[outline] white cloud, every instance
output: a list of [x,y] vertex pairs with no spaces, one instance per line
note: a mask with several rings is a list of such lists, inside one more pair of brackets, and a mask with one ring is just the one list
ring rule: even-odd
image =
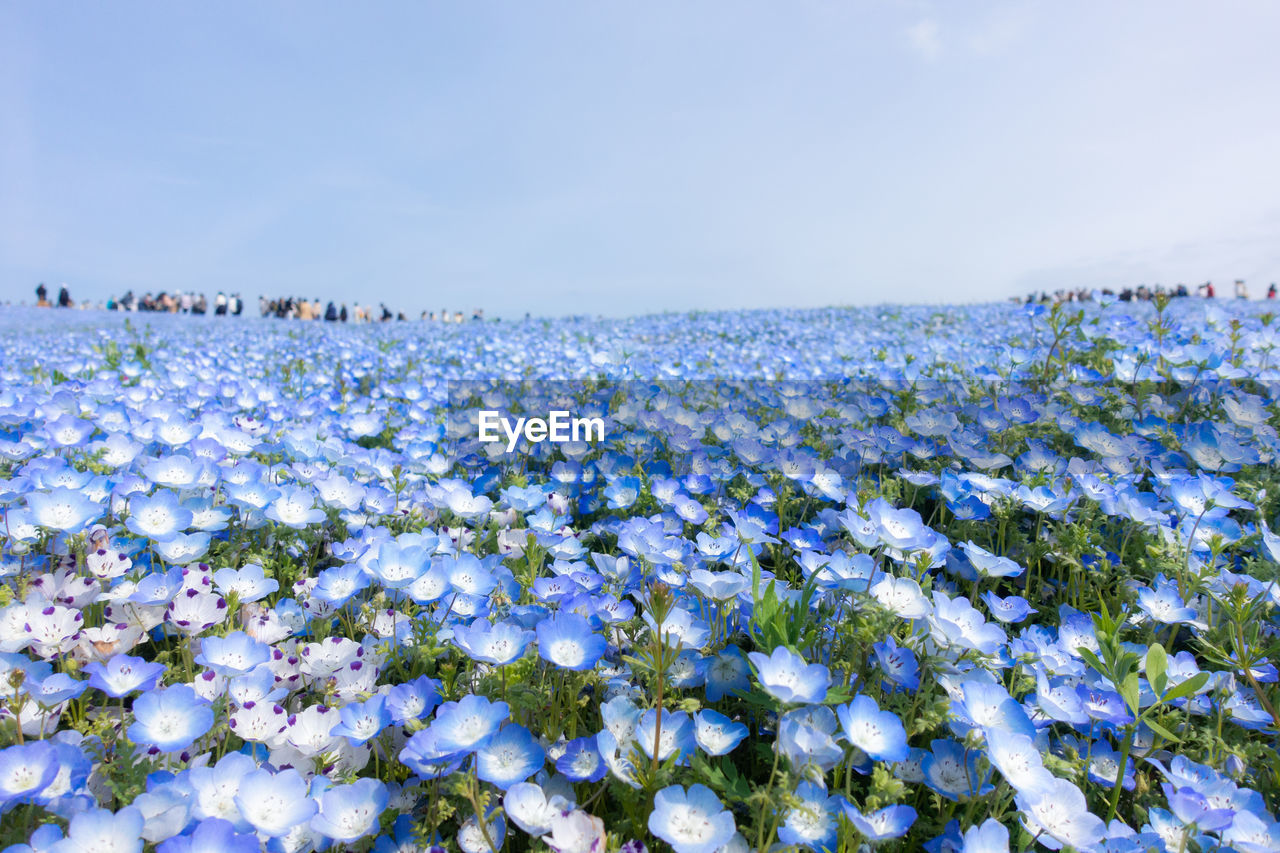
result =
[[940,27],[936,18],[925,18],[908,28],[907,35],[910,44],[915,51],[924,57],[931,60],[935,59],[941,54],[942,46],[940,35]]

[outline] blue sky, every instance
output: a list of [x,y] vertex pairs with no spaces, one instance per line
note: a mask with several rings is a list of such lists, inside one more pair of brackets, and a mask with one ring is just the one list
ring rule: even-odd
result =
[[663,310],[999,299],[1034,287],[1247,279],[1256,293],[1280,275],[1280,115],[1274,95],[1280,76],[1280,5],[1265,3],[648,2],[644,3],[25,3],[0,1],[0,297],[29,300],[36,281],[68,282],[75,296],[178,288],[381,301],[406,310],[483,307],[496,314],[634,313]]

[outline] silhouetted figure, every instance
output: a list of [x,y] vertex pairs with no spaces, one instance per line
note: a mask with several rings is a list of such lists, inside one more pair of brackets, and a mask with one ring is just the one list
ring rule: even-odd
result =
[[58,299],[58,307],[67,308],[72,307],[72,301],[67,287],[64,284],[60,289]]
[[324,320],[327,322],[336,322],[338,319],[338,310],[333,301],[328,301],[324,314]]
[[339,320],[345,324],[348,320],[349,316],[347,306],[343,302],[339,311]]
[[1277,286],[1274,282],[1270,284],[1266,293],[1266,297],[1268,300],[1272,300],[1276,299],[1277,295]]
[[48,292],[47,288],[43,282],[40,282],[35,290],[37,298],[37,305],[41,307],[49,307],[48,296]]

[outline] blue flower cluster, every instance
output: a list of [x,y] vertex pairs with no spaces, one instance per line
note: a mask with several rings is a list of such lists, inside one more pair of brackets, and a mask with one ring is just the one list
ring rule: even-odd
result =
[[[1158,299],[1153,303],[850,309],[464,325],[296,328],[251,320],[201,341],[183,317],[131,320],[16,311],[0,316],[0,835],[8,851],[410,850],[725,853],[926,849],[932,853],[997,853],[1036,848],[1093,851],[1280,851],[1277,769],[1280,539],[1269,528],[1280,510],[1280,321],[1253,305]],[[545,413],[556,407],[605,421],[604,440],[487,446],[467,430],[477,407]]]

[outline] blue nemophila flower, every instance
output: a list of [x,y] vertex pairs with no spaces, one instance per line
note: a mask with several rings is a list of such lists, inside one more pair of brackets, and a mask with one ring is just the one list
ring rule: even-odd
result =
[[978,575],[985,577],[1018,577],[1023,573],[1024,569],[1012,560],[993,554],[975,543],[966,541],[959,546]]
[[315,494],[307,488],[286,486],[281,489],[264,511],[264,515],[269,519],[294,529],[302,529],[310,525],[318,524],[324,521],[326,516],[323,510],[315,507]]
[[1235,813],[1231,826],[1222,833],[1222,839],[1241,853],[1269,853],[1280,848],[1280,822],[1272,822],[1264,811],[1261,815],[1246,811]]
[[339,607],[343,605],[354,595],[368,586],[369,580],[357,564],[350,563],[322,570],[317,577],[317,582],[310,592],[312,597]]
[[153,496],[135,495],[129,499],[129,516],[126,520],[126,526],[131,532],[158,542],[166,541],[188,528],[192,521],[192,513],[182,506],[176,493],[166,490],[158,490]]
[[596,745],[596,736],[575,738],[567,743],[563,752],[555,761],[556,770],[573,782],[597,782],[609,771]]
[[138,604],[151,606],[168,605],[183,587],[183,571],[179,566],[164,572],[154,570],[145,575],[136,585],[126,600]]
[[420,546],[402,546],[395,541],[381,543],[376,556],[365,563],[367,572],[386,589],[402,589],[411,585],[427,570],[429,555],[427,549]]
[[1235,809],[1221,802],[1217,796],[1211,798],[1196,787],[1188,786],[1179,787],[1167,782],[1161,785],[1172,813],[1185,825],[1195,825],[1199,830],[1209,832],[1218,832],[1230,825],[1235,815]]
[[709,598],[716,601],[729,601],[750,587],[751,582],[749,578],[738,572],[712,572],[701,569],[696,569],[690,573],[690,583],[704,595]]
[[350,844],[378,830],[378,818],[386,807],[390,796],[387,786],[377,779],[361,778],[350,784],[333,786],[319,797],[319,812],[310,820],[310,827],[326,837],[343,844]]
[[0,812],[13,804],[31,802],[55,780],[60,768],[55,747],[47,741],[37,741],[27,744],[10,746],[0,751]]
[[560,612],[538,623],[536,630],[539,656],[560,668],[579,671],[592,669],[603,655],[607,647],[607,639],[594,632],[588,619],[576,613]]
[[915,510],[908,508],[895,508],[882,498],[875,498],[867,503],[865,510],[866,517],[872,523],[881,542],[888,548],[901,552],[907,552],[928,548],[933,542],[934,532],[924,524],[923,520]]
[[885,687],[891,684],[902,690],[915,691],[919,686],[919,665],[915,654],[909,649],[898,646],[891,634],[884,641],[874,644],[872,648],[879,667],[885,676]]
[[978,761],[981,756],[981,749],[966,749],[964,745],[954,740],[934,739],[931,744],[932,751],[924,757],[921,766],[924,777],[923,781],[930,788],[948,799],[962,801],[977,796],[983,796],[994,790],[994,785],[988,783],[991,774],[990,769],[980,770]]
[[861,835],[874,845],[877,842],[899,838],[906,834],[917,818],[916,809],[906,805],[892,805],[864,814],[848,801],[842,804],[846,816]]
[[988,655],[996,655],[1007,640],[1005,633],[999,626],[986,622],[980,611],[973,607],[965,596],[950,598],[936,589],[933,593],[933,608],[928,617],[932,637],[941,647],[972,650]]
[[310,797],[306,781],[296,769],[288,768],[274,773],[265,769],[254,770],[241,777],[234,801],[243,819],[258,832],[273,838],[287,835],[297,827],[309,822],[318,810],[318,802]]
[[68,412],[55,419],[50,420],[44,424],[44,432],[53,446],[60,448],[80,447],[97,429],[93,421]]
[[810,706],[786,712],[780,719],[775,749],[780,751],[799,774],[815,769],[822,775],[835,767],[844,756],[845,750],[833,739],[837,726],[836,714],[825,706]]
[[58,487],[45,492],[35,492],[28,494],[26,498],[31,520],[43,527],[69,534],[78,533],[101,516],[104,510],[103,506],[87,497],[82,491],[76,488]]
[[643,618],[650,628],[660,633],[663,644],[673,646],[680,642],[686,649],[702,649],[708,642],[711,632],[708,623],[682,607],[675,607],[667,615],[659,627],[649,612],[644,612]]
[[34,679],[28,676],[24,686],[25,691],[32,700],[45,707],[51,707],[78,697],[89,687],[88,682],[75,679],[64,673],[55,673],[40,679]]
[[473,813],[461,825],[456,837],[460,849],[465,853],[491,853],[495,850],[501,850],[506,834],[506,822],[500,810],[495,806],[489,808],[484,817],[485,830],[481,829],[479,816]]
[[190,835],[176,836],[158,844],[157,853],[258,853],[262,848],[256,836],[250,833],[238,833],[232,822],[219,818],[210,818],[200,821]]
[[993,818],[989,818],[980,825],[973,826],[964,832],[962,845],[957,853],[1009,853],[1009,833],[1007,828],[997,820]]
[[[1087,683],[1076,686],[1076,691],[1085,712],[1091,719],[1117,726],[1123,726],[1133,721],[1133,717],[1119,693],[1097,687],[1091,687]],[[1176,683],[1171,679],[1170,684]]]
[[981,731],[991,727],[1026,735],[1035,738],[1036,729],[1021,705],[1014,700],[1002,684],[978,678],[971,678],[960,684],[961,698],[952,700],[950,707],[950,727],[957,736],[963,737],[975,729]]
[[1146,616],[1162,624],[1198,624],[1196,610],[1185,602],[1176,583],[1169,580],[1161,573],[1154,579],[1154,588],[1139,587],[1137,591],[1137,603]]
[[1091,849],[1101,841],[1107,829],[1102,820],[1090,812],[1084,795],[1077,786],[1067,780],[1056,778],[1034,789],[1018,792],[1014,800],[1021,812],[1023,825],[1042,844],[1050,849],[1056,850],[1068,845],[1079,850]]
[[754,666],[762,688],[771,696],[785,704],[815,704],[824,701],[831,682],[829,669],[821,664],[808,664],[803,657],[780,645],[769,656],[759,652],[751,652],[747,656]]
[[705,674],[705,688],[708,701],[715,702],[726,696],[748,691],[750,687],[750,667],[742,652],[735,646],[731,645],[714,658],[709,661]]
[[648,820],[648,829],[656,836],[669,843],[677,853],[713,853],[727,843],[735,835],[736,827],[732,814],[725,809],[712,790],[700,784],[695,784],[687,790],[678,785],[672,785],[657,792]]
[[1042,667],[1038,667],[1036,673],[1037,685],[1035,698],[1038,709],[1049,719],[1079,725],[1087,723],[1089,718],[1079,696],[1070,684],[1059,678],[1050,679]]
[[447,777],[461,767],[467,752],[455,749],[451,745],[443,745],[438,731],[430,728],[412,734],[398,756],[399,761],[424,780],[428,780]]
[[908,748],[905,728],[898,716],[889,711],[881,711],[873,699],[860,693],[847,705],[836,706],[836,714],[846,737],[851,744],[872,759],[882,761],[900,761],[907,758]]
[[694,735],[698,746],[709,755],[716,756],[727,755],[750,733],[746,725],[733,721],[725,715],[710,709],[703,709],[694,716]]
[[485,697],[472,694],[468,694],[458,701],[445,703],[439,707],[430,728],[436,735],[440,748],[449,752],[470,752],[480,748],[497,733],[499,726],[510,716],[510,708],[506,702],[492,702]]
[[545,505],[547,498],[546,489],[540,485],[530,485],[526,487],[510,486],[502,489],[501,494],[504,504],[520,513],[531,513]]
[[283,686],[277,687],[275,676],[269,666],[260,666],[244,675],[227,679],[227,694],[233,702],[240,706],[250,703],[274,702],[284,698],[288,692],[288,688]]
[[546,756],[545,750],[525,727],[517,724],[508,724],[476,751],[476,772],[480,779],[493,784],[504,791],[512,785],[526,780],[543,766]]
[[636,724],[634,734],[636,741],[645,755],[663,762],[673,754],[678,756],[677,763],[683,767],[697,748],[693,722],[687,712],[662,710],[660,728],[657,708],[642,711]]
[[534,638],[536,634],[507,621],[493,623],[478,618],[467,627],[456,627],[453,632],[453,642],[474,660],[501,666],[511,663],[520,658]]
[[247,564],[238,570],[229,568],[221,569],[213,573],[213,580],[218,591],[225,595],[236,594],[240,603],[251,603],[262,599],[278,590],[280,584],[273,578],[267,578],[261,565]]
[[376,695],[364,702],[354,702],[343,707],[339,713],[339,723],[331,730],[330,735],[345,737],[351,745],[360,745],[377,736],[392,720],[391,715],[386,708],[386,696]]
[[901,578],[885,574],[872,584],[869,589],[870,594],[884,607],[904,619],[919,619],[928,615],[932,608],[924,595],[918,582],[911,578]]
[[194,658],[194,662],[210,668],[219,675],[230,677],[246,674],[272,659],[271,647],[251,637],[242,631],[233,631],[223,637],[209,636],[201,639],[201,653]]
[[153,548],[156,554],[166,562],[173,564],[189,563],[203,556],[207,551],[211,541],[211,534],[203,532],[189,534],[175,533],[163,541],[158,541],[153,544]]
[[786,845],[794,845],[816,851],[834,851],[836,847],[838,827],[838,817],[845,801],[840,795],[829,795],[825,789],[809,781],[801,781],[794,793],[799,803],[786,811],[784,824],[778,830],[779,841]]
[[144,842],[142,837],[144,817],[137,807],[128,806],[114,813],[105,809],[93,809],[78,813],[71,818],[66,838],[49,847],[51,853],[96,853],[101,850],[113,853],[141,853]]
[[396,725],[402,725],[411,720],[419,719],[432,711],[440,701],[440,682],[425,676],[420,676],[412,681],[393,686],[387,693],[387,709]]
[[1003,623],[1017,623],[1038,612],[1029,603],[1024,597],[1013,595],[1002,598],[991,591],[986,591],[981,596],[993,618]]
[[214,720],[213,712],[190,686],[177,685],[160,690],[152,690],[137,697],[133,703],[134,723],[128,727],[128,737],[136,743],[155,747],[164,753],[185,749],[211,728]]
[[545,835],[551,831],[554,818],[562,813],[570,810],[571,804],[561,796],[553,794],[548,796],[541,786],[533,783],[522,782],[514,785],[507,789],[502,801],[505,813],[525,832],[532,836],[537,837]]
[[[1113,788],[1119,771],[1119,754],[1104,743],[1095,743],[1089,748],[1081,752],[1088,755],[1087,773],[1090,780],[1109,789]],[[1136,785],[1136,769],[1133,763],[1127,763],[1122,786],[1125,790],[1133,791]]]
[[668,669],[667,674],[668,683],[675,687],[682,689],[689,689],[701,686],[705,683],[706,673],[711,661],[696,650],[685,650],[680,652],[676,659]]
[[635,477],[620,477],[609,484],[604,491],[604,496],[607,501],[608,508],[613,510],[626,509],[632,506],[639,497],[640,483],[639,479]]
[[62,828],[56,823],[47,823],[39,826],[31,834],[26,844],[16,844],[4,849],[6,853],[43,853],[54,850],[56,845],[63,840]]
[[1019,791],[1034,791],[1052,783],[1055,777],[1044,767],[1041,751],[1030,736],[997,728],[986,729],[987,757],[991,765],[1000,771],[1010,786]]

